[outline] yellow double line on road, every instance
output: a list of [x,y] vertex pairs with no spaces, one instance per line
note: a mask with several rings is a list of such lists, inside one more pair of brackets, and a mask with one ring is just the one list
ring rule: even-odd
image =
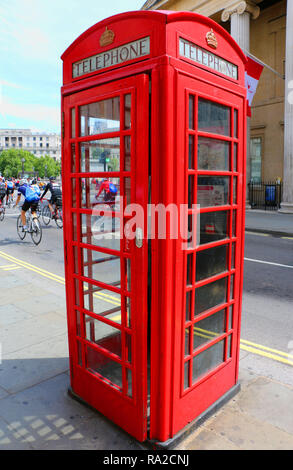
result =
[[[59,283],[65,286],[65,278],[52,273],[45,270],[37,267],[26,262],[18,259],[1,251],[0,252],[0,256],[5,259],[19,266],[34,272],[42,276]],[[118,298],[101,292],[92,294],[97,298],[104,301],[112,304],[116,306],[120,306],[120,302]]]
[[293,355],[285,353],[281,351],[264,346],[245,340],[241,339],[240,342],[240,347],[242,350],[268,358],[272,359],[278,362],[288,365],[293,366]]
[[21,267],[16,265],[17,264],[10,264],[8,265],[2,265],[1,264],[0,269],[4,271],[9,271],[14,270],[21,269]]
[[[254,354],[269,358],[287,365],[293,366],[293,355],[271,348],[246,340],[240,338],[240,349]],[[194,327],[194,335],[211,340],[220,334],[218,333],[196,327]]]
[[[293,366],[293,355],[249,341],[241,339],[240,342],[240,349],[261,356],[272,359],[275,361],[288,365]],[[14,264],[0,266],[3,269],[12,269],[12,266],[17,268],[19,266],[34,272],[42,276],[59,283],[65,286],[65,279],[62,277],[18,259],[1,251],[0,252],[0,256]],[[120,306],[120,299],[114,296],[100,292],[94,294],[95,297],[116,306]],[[195,327],[195,334],[199,335],[208,339],[212,339],[216,334],[214,332]]]

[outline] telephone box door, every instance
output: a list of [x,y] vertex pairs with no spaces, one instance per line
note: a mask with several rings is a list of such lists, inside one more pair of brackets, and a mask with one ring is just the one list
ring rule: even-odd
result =
[[[176,291],[178,305],[182,305],[182,309],[178,309],[175,336],[175,379],[173,424],[172,435],[207,409],[237,383],[239,341],[243,255],[244,182],[243,177],[244,168],[245,136],[244,110],[245,98],[238,93],[236,87],[230,91],[215,77],[213,85],[181,75],[178,81],[178,108],[186,110],[185,119],[178,118],[179,142],[185,142],[185,165],[178,169],[178,177],[185,181],[181,191],[181,201],[188,205],[189,211],[188,224],[193,218],[192,206],[196,205],[196,215],[193,221],[193,239],[183,258],[183,288]],[[180,240],[177,250],[182,250]]]
[[[64,135],[63,185],[64,191],[66,273],[71,379],[71,389],[74,394],[98,410],[142,442],[146,437],[147,417],[147,242],[145,238],[148,189],[148,104],[149,86],[148,75],[141,74],[133,77],[94,87],[65,97],[63,103],[64,120],[65,124]],[[130,204],[135,204],[140,208],[139,215],[135,220]]]

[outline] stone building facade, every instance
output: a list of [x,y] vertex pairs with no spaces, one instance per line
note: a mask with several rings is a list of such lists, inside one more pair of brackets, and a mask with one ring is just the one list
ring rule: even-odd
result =
[[293,45],[293,0],[264,0],[246,1],[224,0],[148,0],[140,9],[145,10],[158,10],[193,11],[212,18],[230,33],[244,51],[254,56],[267,65],[263,70],[252,106],[252,116],[248,120],[247,181],[274,181],[279,179],[283,180],[283,198],[281,206],[281,211],[293,213]]
[[55,133],[46,133],[34,132],[29,129],[0,129],[0,152],[12,148],[26,150],[38,157],[48,155],[57,161],[61,161],[61,136]]

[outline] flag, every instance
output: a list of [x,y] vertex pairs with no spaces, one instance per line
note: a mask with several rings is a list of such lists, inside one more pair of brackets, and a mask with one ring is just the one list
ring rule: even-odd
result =
[[264,66],[259,63],[248,56],[247,59],[245,74],[245,84],[247,91],[247,115],[251,117],[251,107],[253,98],[255,94],[262,71]]

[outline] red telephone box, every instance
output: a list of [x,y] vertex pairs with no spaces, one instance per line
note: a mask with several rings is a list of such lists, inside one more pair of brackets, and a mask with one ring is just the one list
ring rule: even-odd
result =
[[[148,439],[165,442],[177,435],[190,422],[195,423],[238,390],[238,373],[244,237],[246,116],[246,90],[244,84],[245,55],[228,33],[211,19],[189,12],[139,11],[113,16],[93,26],[76,39],[62,56],[64,63],[62,95],[62,146],[64,213],[64,234],[71,385],[72,394],[98,410],[140,441]],[[160,227],[162,213],[165,217],[164,236]]]

